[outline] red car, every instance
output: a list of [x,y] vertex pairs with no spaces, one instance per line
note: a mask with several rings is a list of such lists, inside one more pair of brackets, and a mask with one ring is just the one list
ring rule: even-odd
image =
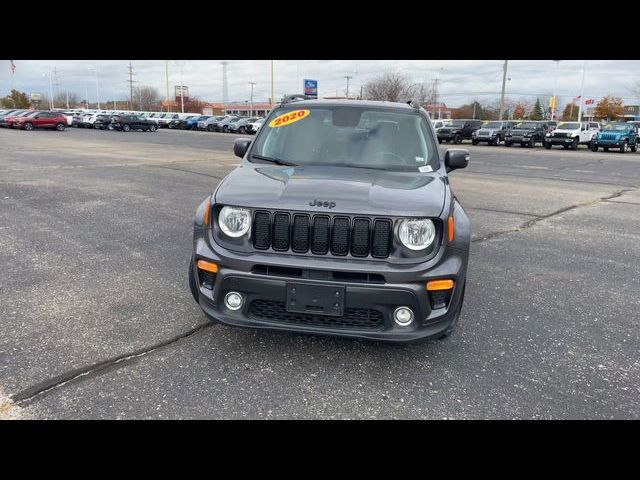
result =
[[2,126],[9,128],[12,128],[15,119],[32,115],[38,112],[34,110],[20,110],[16,112],[3,118]]
[[64,131],[67,126],[67,120],[65,116],[58,112],[44,111],[38,111],[33,114],[22,117],[13,118],[13,127],[18,129],[31,130],[35,128],[51,128],[60,131]]

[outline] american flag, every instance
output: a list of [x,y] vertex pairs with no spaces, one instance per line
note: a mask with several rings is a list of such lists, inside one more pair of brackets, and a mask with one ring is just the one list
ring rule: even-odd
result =
[[594,103],[594,100],[592,99],[586,99],[585,102],[586,105],[590,105]]
[[574,103],[580,99],[581,97],[582,96],[578,96],[574,98],[573,97],[572,103]]
[[13,75],[14,73],[15,75],[15,71],[16,67],[13,60],[10,60],[10,67]]

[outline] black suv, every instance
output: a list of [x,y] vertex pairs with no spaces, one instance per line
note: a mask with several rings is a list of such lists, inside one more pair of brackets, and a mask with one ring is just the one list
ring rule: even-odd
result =
[[446,142],[452,142],[459,145],[464,139],[472,139],[472,134],[482,126],[483,121],[479,120],[457,119],[455,120],[451,120],[442,127],[437,130],[437,138],[439,143]]
[[549,130],[550,126],[548,122],[540,121],[519,121],[521,122],[516,122],[512,129],[508,130],[505,135],[505,147],[511,147],[514,143],[518,143],[523,147],[528,147],[533,148],[538,143],[544,144],[545,135]]
[[242,159],[241,164],[218,184],[195,211],[193,254],[189,270],[189,284],[193,297],[209,318],[230,325],[398,341],[447,336],[457,323],[463,302],[470,241],[470,222],[451,189],[448,172],[468,166],[469,151],[455,148],[441,153],[428,113],[414,100],[411,104],[367,101],[310,100],[300,95],[288,96],[270,113],[255,138],[236,138],[233,152]]
[[510,121],[487,121],[482,124],[481,128],[472,133],[472,144],[476,145],[481,142],[486,142],[490,145],[499,146],[504,139],[506,132],[514,126],[516,122]]
[[103,130],[108,128],[111,124],[112,118],[110,115],[104,115],[100,114],[102,115],[97,115],[96,119],[93,125],[94,129],[99,129]]
[[112,120],[112,124],[113,129],[126,132],[133,130],[139,130],[155,132],[158,128],[155,122],[137,116],[123,115],[114,116]]

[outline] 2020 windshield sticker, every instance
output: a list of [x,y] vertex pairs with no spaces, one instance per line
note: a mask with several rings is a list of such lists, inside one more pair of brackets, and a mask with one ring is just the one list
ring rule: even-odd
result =
[[275,128],[285,126],[300,120],[306,117],[310,114],[310,110],[294,110],[296,111],[291,111],[278,116],[269,123],[269,128]]

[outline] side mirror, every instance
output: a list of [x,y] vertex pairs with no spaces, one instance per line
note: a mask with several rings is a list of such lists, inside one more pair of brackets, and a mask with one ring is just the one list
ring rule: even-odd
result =
[[234,141],[234,154],[242,159],[244,157],[251,143],[251,139],[245,138],[239,138]]
[[469,151],[465,149],[450,149],[445,152],[445,166],[447,173],[456,169],[467,168],[470,157]]

